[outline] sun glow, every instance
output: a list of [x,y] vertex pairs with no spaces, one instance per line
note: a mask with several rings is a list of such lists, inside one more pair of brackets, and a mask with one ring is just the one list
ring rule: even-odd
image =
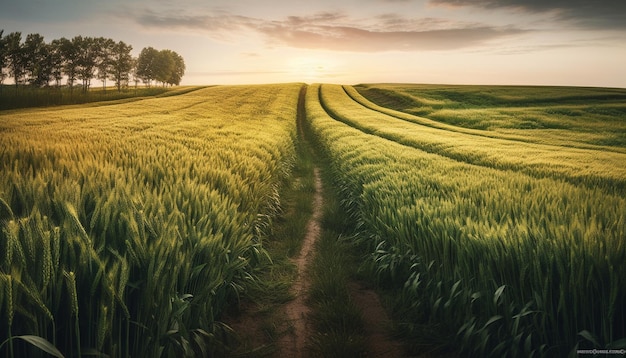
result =
[[297,57],[289,59],[286,67],[289,73],[300,80],[315,82],[334,76],[337,66],[336,62],[330,59],[317,56],[308,56],[304,57]]

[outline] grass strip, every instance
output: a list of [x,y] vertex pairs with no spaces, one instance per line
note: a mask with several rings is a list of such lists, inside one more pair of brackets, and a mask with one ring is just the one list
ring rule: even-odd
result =
[[324,213],[321,224],[322,232],[315,249],[316,255],[309,269],[310,287],[307,302],[311,308],[311,321],[316,331],[308,340],[311,355],[317,357],[360,357],[366,355],[366,338],[362,314],[351,298],[348,283],[356,277],[358,265],[358,255],[349,241],[344,239],[352,231],[346,214],[340,207],[338,194],[332,189],[332,180],[329,176],[328,162],[310,140],[310,130],[306,121],[301,121],[300,132],[305,145],[309,147],[308,155],[321,170],[324,190]]
[[257,280],[246,291],[245,295],[239,303],[230,307],[226,321],[230,324],[236,321],[241,321],[245,316],[253,319],[244,321],[248,326],[234,326],[237,341],[231,343],[230,357],[265,357],[275,355],[277,349],[276,345],[280,336],[285,333],[281,324],[284,314],[280,309],[282,305],[293,298],[290,288],[297,275],[296,267],[291,259],[299,253],[306,233],[307,224],[312,214],[312,203],[315,190],[313,175],[313,163],[309,147],[299,137],[295,142],[296,158],[289,177],[285,178],[280,195],[282,212],[273,222],[270,238],[263,244],[269,255],[259,267]]

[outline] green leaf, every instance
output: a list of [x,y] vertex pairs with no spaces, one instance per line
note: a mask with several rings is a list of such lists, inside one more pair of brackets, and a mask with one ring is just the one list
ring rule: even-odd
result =
[[498,305],[498,303],[503,292],[506,286],[507,285],[502,285],[495,291],[493,301],[495,305]]
[[[532,333],[531,333],[526,337],[524,345],[524,352],[525,354],[529,354],[532,350]],[[533,355],[532,353],[531,356]]]
[[81,355],[84,356],[93,356],[97,357],[108,358],[109,356],[93,348],[89,348],[87,349],[81,349]]
[[578,335],[593,343],[595,347],[599,347],[600,345],[594,335],[590,332],[586,330],[583,330],[579,332],[578,331]]
[[626,349],[626,338],[623,338],[616,341],[614,341],[608,344],[607,347],[609,349]]
[[472,303],[481,297],[481,296],[480,292],[476,292],[474,293],[470,296],[471,298],[471,303]]
[[45,339],[41,337],[32,335],[24,335],[20,336],[16,336],[12,338],[21,339],[29,343],[47,353],[56,357],[60,358],[64,358],[64,355],[51,343]]
[[459,281],[456,281],[452,287],[450,295],[450,297],[453,297],[458,288],[459,284],[460,286],[461,280],[457,280]]
[[0,197],[0,221],[6,221],[10,220],[14,218],[14,215],[9,204]]
[[488,326],[493,323],[503,318],[503,316],[499,315],[498,315],[491,317],[485,324],[481,329],[482,330],[483,330]]
[[188,299],[194,298],[192,294],[184,294],[180,296],[179,295],[179,300],[184,301]]

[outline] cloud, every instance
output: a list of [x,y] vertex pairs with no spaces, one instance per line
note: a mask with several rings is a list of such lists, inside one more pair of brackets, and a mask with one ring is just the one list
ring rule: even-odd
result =
[[194,72],[190,72],[186,74],[188,75],[198,77],[227,76],[238,76],[255,75],[255,76],[259,75],[263,75],[284,74],[289,72],[287,71],[278,71],[274,70],[258,71],[251,71],[229,70],[223,70],[221,71],[214,71]]
[[557,20],[568,22],[579,27],[591,29],[616,30],[626,30],[626,1],[622,0],[430,0],[430,4],[434,5],[458,7],[464,7],[468,6],[486,9],[497,9],[502,8],[515,9],[531,13],[554,13]]
[[286,23],[292,26],[302,26],[326,23],[334,23],[343,20],[347,19],[347,16],[342,13],[334,12],[322,12],[309,16],[288,16]]
[[75,0],[59,0],[55,1],[33,0],[21,0],[19,1],[0,1],[0,20],[17,20],[22,22],[29,21],[44,23],[52,23],[61,21],[66,22],[70,21],[74,22],[80,20],[91,19],[93,15],[98,13],[108,6],[102,2],[95,2]]
[[340,51],[369,52],[392,51],[443,50],[449,50],[474,46],[496,38],[520,33],[522,30],[512,29],[501,29],[484,26],[480,27],[422,31],[373,31],[361,28],[345,26],[316,26],[303,29],[274,23],[260,27],[258,31],[264,34],[274,41],[298,48],[322,49]]
[[189,15],[175,12],[157,13],[151,10],[146,10],[136,16],[136,22],[146,27],[164,29],[203,31],[217,38],[222,38],[240,32],[251,31],[262,34],[271,45],[285,45],[296,48],[321,49],[339,51],[368,52],[394,51],[447,50],[476,46],[495,39],[518,34],[526,31],[513,27],[496,27],[479,24],[455,22],[449,20],[432,18],[412,19],[405,18],[397,14],[387,14],[372,18],[355,20],[340,12],[322,12],[307,16],[289,16],[281,20],[268,20],[235,15],[229,13]]
[[406,18],[397,14],[389,13],[375,17],[375,23],[369,27],[378,29],[382,31],[402,31],[410,28],[413,31],[426,31],[461,28],[481,27],[481,24],[467,22],[453,21],[448,19],[431,17],[417,18]]
[[170,30],[198,29],[210,32],[232,31],[239,30],[249,25],[256,20],[242,16],[238,16],[225,13],[205,14],[189,15],[182,12],[175,11],[166,13],[156,12],[152,10],[144,10],[133,19],[139,24],[145,27],[152,28]]
[[578,44],[558,43],[556,44],[545,44],[527,45],[503,47],[490,51],[496,54],[503,55],[523,55],[538,52],[572,48],[576,48],[582,45]]

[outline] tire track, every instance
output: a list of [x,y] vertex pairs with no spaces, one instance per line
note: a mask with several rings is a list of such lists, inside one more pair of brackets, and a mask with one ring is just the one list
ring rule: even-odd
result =
[[[307,224],[305,235],[300,252],[293,260],[297,270],[297,275],[292,287],[291,291],[294,296],[293,300],[284,305],[284,311],[291,329],[288,333],[282,336],[278,343],[280,357],[307,357],[307,339],[312,331],[308,317],[310,310],[305,301],[310,285],[306,276],[307,268],[314,258],[314,247],[321,234],[321,221],[323,213],[323,187],[319,168],[314,167],[313,171],[315,191],[313,195],[312,214]],[[298,128],[302,136],[301,122],[306,119],[305,105],[306,84],[301,90],[298,102]]]
[[[529,166],[526,159],[514,158],[518,161],[502,161],[489,155],[485,156],[479,152],[468,150],[464,152],[455,153],[445,149],[445,145],[437,142],[427,143],[420,142],[412,138],[396,138],[383,127],[366,126],[342,115],[325,103],[322,94],[324,85],[320,85],[318,92],[318,101],[326,113],[332,118],[366,134],[371,135],[414,149],[466,164],[503,171],[512,171],[538,179],[548,178],[558,180],[563,180],[574,185],[581,185],[591,188],[598,188],[598,179],[606,184],[599,189],[609,192],[624,192],[626,188],[626,179],[618,176],[605,176],[601,173],[591,174],[576,171],[573,163],[558,161],[560,153],[557,148],[567,148],[508,140],[507,139],[482,137],[464,133],[449,131],[403,120],[367,107],[354,99],[341,88],[345,96],[365,111],[376,113],[403,121],[410,125],[419,126],[438,131],[454,133],[459,135],[477,137],[487,141],[479,148],[491,146],[489,141],[506,143],[501,147],[506,148],[510,147],[509,143],[515,143],[519,146],[516,154],[526,155],[530,161],[534,161],[542,155],[555,155],[555,163],[542,162],[541,168],[536,162]],[[597,155],[602,155],[608,153],[603,151],[575,148],[568,148],[574,151],[584,152],[589,155],[581,157],[582,161],[597,160]],[[612,169],[621,168],[622,172],[626,169],[622,164],[618,164],[616,159],[607,157],[605,163],[612,163]],[[524,146],[544,148],[531,157],[525,150]],[[616,152],[611,152],[613,157],[626,155]]]

